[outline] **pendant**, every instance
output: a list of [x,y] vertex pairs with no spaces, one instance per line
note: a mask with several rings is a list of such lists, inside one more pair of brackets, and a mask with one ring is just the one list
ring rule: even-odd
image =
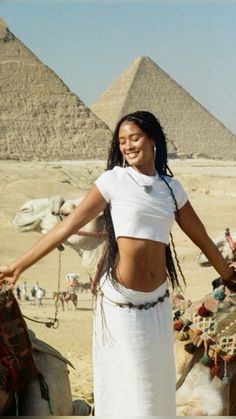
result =
[[152,185],[144,185],[143,188],[146,193],[150,193],[152,190]]

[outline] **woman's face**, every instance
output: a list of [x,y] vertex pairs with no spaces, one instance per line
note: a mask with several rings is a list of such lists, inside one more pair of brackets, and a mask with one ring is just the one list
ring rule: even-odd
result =
[[155,169],[154,158],[154,140],[149,137],[140,127],[133,122],[125,121],[121,124],[118,135],[119,141],[119,147],[122,154],[127,163],[131,166],[142,172],[152,171]]

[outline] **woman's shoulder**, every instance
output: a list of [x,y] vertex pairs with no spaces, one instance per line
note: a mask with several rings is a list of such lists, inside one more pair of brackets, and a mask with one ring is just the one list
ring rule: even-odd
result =
[[162,175],[161,178],[165,180],[163,181],[166,181],[170,186],[176,188],[174,187],[178,188],[183,186],[182,185],[181,183],[177,178],[166,175]]
[[120,177],[123,173],[124,171],[122,167],[118,166],[114,166],[112,169],[108,169],[103,172],[103,175],[106,175],[108,177]]
[[102,180],[104,181],[109,180],[107,181],[112,180],[119,179],[122,175],[122,168],[118,166],[114,166],[112,169],[108,169],[103,172],[98,178],[98,180]]
[[172,190],[174,194],[179,195],[187,195],[186,191],[181,182],[177,179],[176,178],[165,175],[166,176],[161,176],[163,180],[167,183]]
[[165,176],[163,177],[162,177],[169,186],[173,193],[177,201],[178,207],[179,209],[183,207],[183,205],[187,202],[188,198],[187,193],[182,185],[178,179],[169,176]]

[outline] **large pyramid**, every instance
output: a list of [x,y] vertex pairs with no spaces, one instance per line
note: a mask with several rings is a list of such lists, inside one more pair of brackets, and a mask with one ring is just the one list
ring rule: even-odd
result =
[[127,113],[139,110],[145,110],[153,112],[159,119],[167,135],[169,141],[168,147],[169,155],[185,157],[205,157],[215,159],[231,160],[236,159],[236,136],[202,106],[186,91],[148,57],[139,57],[127,68],[95,102],[91,107],[94,113],[98,116],[113,130],[118,119]]
[[31,160],[35,159],[50,160],[67,159],[71,160],[82,159],[101,159],[106,157],[108,145],[111,138],[111,133],[107,125],[89,110],[79,98],[69,90],[56,74],[39,60],[26,46],[11,33],[4,22],[0,18],[0,159],[10,159]]

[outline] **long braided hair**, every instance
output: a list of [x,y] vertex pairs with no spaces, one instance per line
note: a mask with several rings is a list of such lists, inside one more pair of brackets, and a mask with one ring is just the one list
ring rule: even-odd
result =
[[[144,132],[155,141],[156,152],[155,157],[155,167],[160,177],[165,183],[169,189],[174,202],[177,216],[179,218],[177,201],[169,184],[165,178],[166,176],[173,177],[173,174],[169,168],[167,162],[167,150],[166,137],[162,128],[157,118],[152,113],[145,111],[138,111],[126,115],[121,118],[116,127],[114,132],[108,157],[106,170],[113,169],[114,166],[123,166],[123,156],[119,147],[119,131],[120,127],[123,122],[133,122]],[[115,271],[118,249],[113,226],[109,204],[104,211],[104,215],[106,223],[106,228],[108,232],[108,250],[107,273],[112,272],[111,280],[116,281]],[[167,276],[171,283],[173,289],[177,288],[181,289],[175,264],[176,262],[176,265],[185,285],[186,283],[177,255],[172,234],[170,234],[171,242],[175,258],[175,263],[174,262],[170,245],[166,245],[166,268]]]

